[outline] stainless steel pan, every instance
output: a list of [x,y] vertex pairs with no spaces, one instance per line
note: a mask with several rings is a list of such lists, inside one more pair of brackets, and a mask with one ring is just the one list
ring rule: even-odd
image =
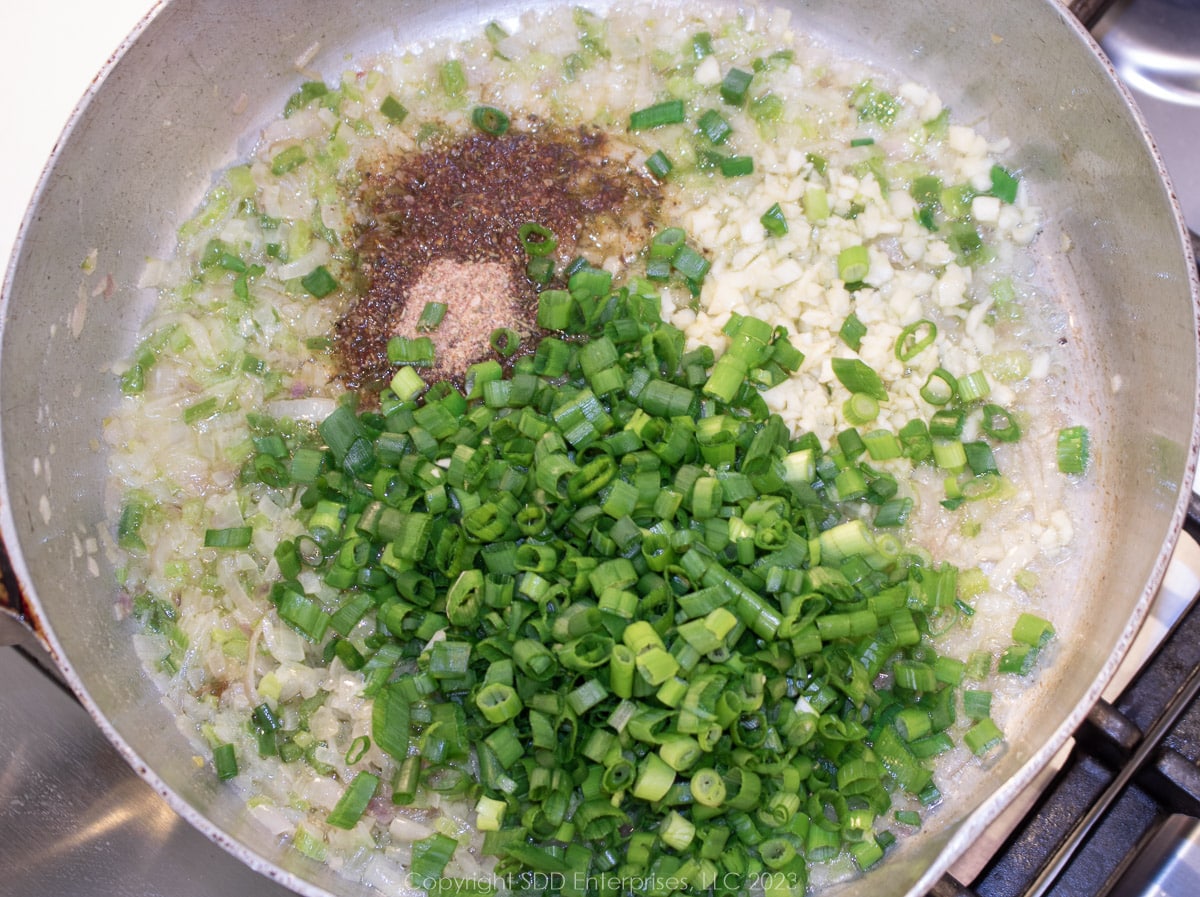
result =
[[[273,118],[300,79],[293,61],[311,53],[309,67],[333,77],[352,54],[464,31],[540,0],[277,0],[245,4],[219,0],[169,0],[144,24],[93,87],[59,143],[27,216],[5,284],[0,329],[0,531],[20,584],[26,621],[39,630],[71,685],[127,760],[185,817],[250,865],[305,894],[363,892],[280,844],[248,819],[237,800],[191,762],[192,754],[134,656],[128,624],[114,622],[111,576],[103,551],[90,552],[87,539],[105,531],[105,460],[99,448],[100,423],[118,392],[107,367],[128,352],[153,295],[137,286],[145,257],[169,255],[173,234],[210,184],[210,173],[247,154],[261,125]],[[1102,411],[1094,470],[1100,488],[1071,602],[1088,625],[1062,651],[1006,752],[981,786],[951,794],[934,829],[910,840],[883,864],[885,871],[837,890],[848,894],[923,893],[1051,756],[1093,703],[1135,632],[1164,571],[1179,529],[1197,455],[1197,280],[1186,232],[1142,123],[1079,22],[1052,0],[790,0],[797,21],[828,42],[934,86],[959,117],[1013,137],[1017,163],[1053,220],[1039,241],[1063,295],[1081,295],[1071,314],[1097,389],[1084,399]],[[93,291],[111,274],[111,296]],[[79,267],[95,251],[95,273]]]

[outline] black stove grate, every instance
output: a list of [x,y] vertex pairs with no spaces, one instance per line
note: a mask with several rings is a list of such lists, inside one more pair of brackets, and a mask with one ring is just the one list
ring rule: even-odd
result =
[[[1200,818],[1200,699],[1200,603],[1195,601],[1114,704],[1099,701],[1074,735],[1075,745],[1065,765],[976,880],[965,887],[947,874],[930,893],[930,897],[1024,897],[1034,894],[1074,897],[1106,895],[1153,838],[1177,813]],[[1076,837],[1076,829],[1110,788],[1116,797],[1085,835]],[[1185,529],[1194,537],[1200,536],[1200,503],[1194,498]],[[1150,890],[1165,897],[1200,893]]]

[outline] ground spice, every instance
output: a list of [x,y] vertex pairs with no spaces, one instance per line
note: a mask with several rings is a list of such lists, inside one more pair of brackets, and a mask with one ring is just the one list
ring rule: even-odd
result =
[[[555,255],[559,271],[579,252],[596,263],[613,254],[624,258],[644,244],[662,198],[659,185],[629,164],[630,151],[617,148],[603,132],[588,128],[565,130],[545,125],[494,136],[478,133],[437,141],[419,152],[379,157],[364,171],[358,199],[364,221],[357,238],[361,295],[335,328],[341,379],[351,388],[373,393],[387,383],[394,369],[386,357],[386,343],[393,335],[428,335],[446,346],[434,373],[457,381],[468,364],[496,356],[486,342],[493,328],[505,325],[525,335],[535,331],[536,290],[524,274],[527,259],[517,234],[522,223],[536,222],[552,230],[559,241]],[[444,302],[449,309],[441,326],[433,334],[418,334],[414,326],[426,301]],[[470,335],[470,341],[457,341],[452,333]]]
[[[489,336],[495,328],[506,327],[515,331],[525,340],[533,335],[535,328],[521,301],[513,298],[510,272],[503,264],[488,261],[464,262],[442,258],[430,262],[409,290],[406,298],[394,315],[394,335],[429,336],[435,345],[437,364],[427,375],[455,377],[472,363],[490,355]],[[446,314],[437,328],[428,332],[417,330],[417,323],[427,302],[444,302],[447,306]]]

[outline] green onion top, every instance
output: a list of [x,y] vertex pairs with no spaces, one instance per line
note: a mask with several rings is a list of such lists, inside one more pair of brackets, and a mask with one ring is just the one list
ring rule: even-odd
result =
[[634,131],[654,128],[666,125],[682,123],[685,119],[685,112],[683,100],[668,100],[633,112],[630,117],[629,129]]
[[1080,425],[1060,429],[1057,440],[1057,465],[1061,472],[1071,474],[1083,474],[1089,465],[1090,437],[1088,429]]
[[448,306],[443,302],[426,302],[418,319],[416,327],[417,331],[426,332],[436,330],[444,318],[448,310]]
[[[895,433],[874,424],[889,393],[880,375],[857,357],[833,359],[833,375],[851,393],[844,412],[851,423],[831,445],[791,433],[761,396],[805,362],[783,327],[735,313],[723,327],[726,350],[689,346],[682,332],[660,318],[661,301],[646,278],[618,285],[605,270],[572,262],[563,288],[539,292],[538,324],[557,334],[522,353],[518,334],[500,328],[490,336],[499,359],[473,365],[464,384],[425,384],[413,368],[433,362],[429,337],[394,337],[387,348],[399,371],[372,410],[341,404],[310,437],[262,423],[243,474],[278,488],[300,488],[297,535],[275,550],[274,613],[327,659],[363,675],[371,726],[346,755],[361,763],[376,746],[389,760],[388,779],[359,771],[328,818],[329,825],[357,828],[372,799],[417,806],[435,793],[472,801],[489,851],[513,869],[595,874],[615,855],[649,869],[659,854],[681,864],[744,876],[751,867],[785,870],[806,882],[808,863],[846,851],[870,864],[887,849],[886,818],[897,788],[919,801],[937,800],[930,762],[965,730],[969,748],[984,757],[1001,742],[974,662],[938,655],[928,638],[970,611],[956,569],[905,550],[902,538],[914,504],[885,464],[899,458],[943,467],[952,504],[992,494],[1001,482],[991,444],[1020,436],[1015,421],[971,383],[964,400],[948,375],[926,385],[936,410]],[[270,699],[249,715],[249,748],[288,762],[309,762],[291,723],[300,710]],[[710,263],[679,228],[665,228],[646,247],[646,260],[695,285]],[[1027,673],[1054,632],[1050,622],[1023,617],[997,671]],[[437,882],[458,842],[439,833],[413,843],[413,880]],[[140,600],[134,612],[174,645],[168,662],[181,663],[186,646],[169,602]],[[150,506],[130,495],[120,535],[135,551]],[[209,546],[255,550],[252,526],[208,530]],[[528,256],[539,258],[555,236],[531,221],[518,234]],[[897,355],[919,353],[934,327],[921,321],[897,340]],[[221,746],[212,757],[219,776],[237,775],[233,750]],[[971,680],[970,727],[954,723],[961,688]],[[865,330],[852,314],[842,327],[848,344],[861,342]],[[984,415],[978,438],[961,442],[968,413]],[[1078,431],[1063,431],[1069,466]]]
[[492,106],[480,105],[473,108],[471,114],[472,124],[478,129],[492,136],[501,136],[506,133],[510,125],[510,118],[504,111]]
[[731,68],[724,76],[720,86],[720,93],[723,100],[730,105],[741,106],[745,104],[753,77],[752,73],[736,68]]
[[788,225],[786,217],[780,205],[777,201],[759,218],[769,235],[777,237],[782,236],[788,232]]
[[313,271],[301,278],[301,283],[305,290],[318,299],[326,297],[337,289],[339,285],[337,281],[324,266],[318,266]]
[[393,95],[389,94],[380,104],[380,113],[391,122],[398,125],[404,121],[408,114],[408,109],[401,104]]

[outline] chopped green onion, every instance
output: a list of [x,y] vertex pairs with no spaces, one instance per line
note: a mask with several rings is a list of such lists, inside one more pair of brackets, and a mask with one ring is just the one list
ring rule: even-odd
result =
[[719,168],[723,176],[729,178],[744,176],[754,173],[754,162],[752,157],[747,155],[735,155],[720,158],[719,163]]
[[553,279],[555,271],[555,263],[552,257],[532,257],[526,265],[526,275],[532,283],[546,285]]
[[642,760],[637,777],[630,791],[633,796],[641,800],[650,801],[656,801],[662,799],[667,793],[674,782],[676,773],[657,753],[650,753]]
[[319,266],[301,279],[301,283],[305,290],[318,299],[324,298],[336,290],[339,285],[337,281],[324,266]]
[[660,181],[665,180],[675,166],[663,150],[657,150],[648,156],[645,164],[647,169],[654,178]]
[[932,448],[934,463],[940,468],[955,473],[964,469],[967,464],[967,457],[962,442],[953,439],[945,441],[935,441]]
[[1008,411],[997,405],[989,403],[983,406],[983,419],[981,425],[985,433],[991,438],[1004,442],[1012,442],[1020,438],[1021,431],[1019,425]]
[[684,246],[686,242],[686,232],[680,227],[668,227],[655,234],[650,243],[648,249],[650,258],[672,260]]
[[549,228],[534,222],[527,222],[518,229],[518,237],[527,255],[531,257],[541,257],[553,254],[558,244],[557,238]]
[[[503,40],[509,36],[507,31],[497,22],[493,20],[486,25],[484,29],[484,33],[489,42],[495,47],[499,45]],[[500,58],[506,58],[501,56]]]
[[898,437],[889,430],[879,429],[865,434],[862,438],[867,452],[873,460],[878,461],[892,460],[902,456],[902,447]]
[[987,397],[990,393],[991,388],[983,371],[978,370],[957,379],[957,392],[959,400],[964,404],[969,404]]
[[880,402],[888,401],[888,393],[878,373],[859,359],[834,358],[831,362],[833,371],[838,380],[852,393],[863,393]]
[[867,334],[868,329],[852,311],[845,319],[839,331],[839,336],[845,344],[856,352],[860,351],[862,338]]
[[999,165],[993,165],[990,172],[990,177],[992,186],[990,191],[992,195],[998,198],[1004,203],[1011,204],[1015,202],[1018,190],[1019,178]]
[[400,763],[392,784],[392,803],[401,806],[408,806],[414,803],[420,788],[422,762],[420,755],[415,754],[404,758]]
[[937,406],[945,405],[954,399],[958,393],[958,380],[948,371],[938,366],[929,375],[919,392],[923,400],[930,404]]
[[993,659],[992,654],[984,649],[972,653],[968,658],[965,673],[966,678],[981,681],[985,679],[990,675]]
[[402,123],[408,115],[408,110],[393,95],[389,94],[382,102],[380,106],[380,113],[391,122],[398,125]]
[[724,76],[720,86],[720,93],[723,100],[730,105],[739,106],[744,105],[747,99],[749,87],[753,77],[752,73],[736,68],[731,68]]
[[320,642],[324,636],[332,617],[323,610],[319,602],[301,592],[294,589],[285,589],[276,606],[279,617],[311,641]]
[[[389,386],[395,395],[402,401],[411,401],[426,390],[426,384],[419,374],[410,366],[401,366],[390,381]],[[291,478],[298,481],[296,477],[294,472]]]
[[919,463],[929,459],[932,453],[932,438],[926,423],[919,419],[914,419],[905,424],[900,430],[898,435],[900,439],[903,456],[909,458],[915,463]]
[[815,224],[830,218],[831,208],[826,190],[822,187],[817,185],[810,185],[806,187],[803,202],[803,206],[807,220],[811,223]]
[[523,705],[515,690],[510,686],[497,682],[493,682],[479,691],[475,700],[481,712],[489,722],[494,723],[506,722],[513,719],[521,712]]
[[982,441],[964,442],[963,446],[967,465],[977,478],[999,473],[994,456],[989,445]]
[[925,692],[934,691],[937,686],[936,676],[931,666],[917,661],[901,661],[896,662],[894,669],[897,684],[904,688],[917,692]]
[[923,175],[913,178],[910,190],[913,199],[919,204],[936,208],[940,208],[940,198],[943,185],[942,179],[935,175]]
[[322,862],[326,859],[327,851],[325,842],[320,838],[309,833],[302,827],[298,826],[292,838],[292,846],[301,854],[317,862]]
[[778,202],[776,202],[760,217],[760,221],[770,236],[779,237],[785,235],[788,231],[788,226],[786,218]]
[[386,686],[374,696],[372,711],[372,736],[375,743],[381,750],[400,763],[408,757],[410,742],[411,707],[409,698],[399,681]]
[[937,326],[927,319],[923,319],[904,328],[896,341],[895,350],[896,357],[902,361],[910,361],[927,348],[932,345],[937,336]]
[[284,108],[284,116],[289,117],[297,111],[317,99],[329,95],[329,88],[323,81],[306,81],[301,85],[300,89],[289,98]]
[[566,331],[570,325],[573,300],[570,293],[565,290],[544,290],[539,294],[536,321],[538,326],[547,330]]
[[691,775],[690,782],[693,799],[703,806],[714,808],[721,806],[726,797],[727,789],[723,778],[716,770],[708,768],[694,770]]
[[873,523],[878,528],[900,527],[905,524],[913,507],[913,499],[908,497],[889,499],[881,505],[876,513]]
[[280,729],[282,724],[268,703],[264,702],[258,705],[253,709],[251,714],[252,720],[257,727],[265,731],[274,732]]
[[458,845],[456,839],[440,833],[435,833],[428,838],[412,841],[409,874],[413,886],[427,892],[434,891]]
[[205,531],[204,542],[205,547],[220,548],[245,548],[250,546],[253,536],[253,528],[248,526],[239,526],[220,529],[209,529]]
[[943,187],[939,195],[939,201],[949,218],[963,218],[969,215],[973,198],[976,194],[973,188],[968,185]]
[[435,349],[432,340],[428,337],[417,337],[413,338],[398,336],[390,339],[387,344],[387,356],[389,361],[394,364],[422,366],[433,366],[435,359]]
[[489,335],[489,344],[491,348],[503,357],[508,358],[514,355],[520,347],[521,342],[520,335],[510,328],[497,328]]
[[963,742],[974,755],[981,757],[990,753],[1003,744],[1004,737],[1002,732],[994,721],[988,716],[978,721],[963,734]]
[[732,132],[732,127],[726,119],[715,109],[709,109],[701,115],[697,122],[697,127],[701,134],[711,142],[718,145],[725,143]]
[[1018,618],[1014,626],[1012,633],[1014,641],[1038,648],[1042,648],[1054,638],[1055,632],[1053,625],[1047,620],[1024,611]]
[[307,155],[303,146],[296,144],[283,150],[272,159],[271,170],[273,175],[282,176],[294,170],[307,161]]
[[[296,487],[301,534],[287,537],[272,554],[279,580],[270,593],[279,618],[311,641],[312,654],[361,673],[372,722],[341,758],[352,767],[377,749],[391,758],[390,796],[397,805],[424,807],[437,798],[470,799],[487,850],[509,869],[584,875],[628,865],[687,877],[682,889],[714,890],[728,866],[741,888],[752,868],[806,876],[808,862],[842,855],[871,866],[891,844],[886,814],[896,788],[927,804],[938,800],[931,759],[951,748],[955,712],[974,719],[972,749],[994,750],[984,692],[967,696],[963,683],[990,670],[935,653],[931,640],[965,616],[984,586],[904,545],[900,535],[915,506],[886,462],[939,463],[950,501],[968,501],[1001,486],[987,442],[972,442],[974,416],[944,379],[945,405],[899,429],[869,428],[889,394],[879,374],[855,356],[832,361],[833,374],[848,391],[845,426],[831,443],[793,433],[760,394],[798,369],[804,359],[783,327],[739,313],[728,318],[722,356],[660,319],[659,298],[646,277],[615,284],[609,273],[577,260],[561,273],[567,288],[539,291],[538,324],[559,331],[507,366],[495,358],[470,366],[463,383],[426,386],[411,365],[423,353],[406,343],[388,347],[399,369],[373,409],[340,404],[316,431],[256,425],[250,452]],[[309,763],[319,776],[336,774],[315,754],[305,699],[280,700],[279,676],[266,675],[249,726],[262,754]],[[710,263],[680,228],[666,228],[646,248],[647,263],[696,289]],[[413,886],[440,887],[458,835],[439,822],[437,834],[412,844]],[[330,825],[358,830],[381,782],[355,778],[330,816]],[[1022,621],[1000,665],[1005,672],[1031,669],[1049,625]],[[138,614],[171,638],[173,605],[137,597]],[[125,539],[133,545],[151,506],[130,495]],[[1012,421],[985,404],[980,433],[996,441]],[[913,351],[932,330],[919,324],[897,344],[897,355]],[[543,251],[546,234],[534,226],[521,235],[527,257]],[[852,314],[843,325],[846,344],[862,346],[864,329]],[[501,332],[497,349],[516,349],[516,338]]]
[[874,421],[879,415],[879,402],[869,394],[859,392],[851,395],[843,405],[843,415],[852,426],[856,426]]
[[1024,676],[1031,672],[1038,659],[1039,651],[1037,647],[1027,644],[1011,645],[1003,651],[997,663],[997,670],[1002,673],[1012,674]]
[[439,82],[443,91],[448,97],[455,98],[461,97],[466,88],[466,74],[462,62],[457,59],[451,59],[441,64],[438,70]]
[[837,265],[838,277],[848,284],[861,283],[869,273],[870,262],[867,248],[862,244],[844,248],[837,257]]
[[909,706],[900,710],[893,719],[893,723],[896,727],[902,739],[907,742],[911,742],[930,733],[932,726],[929,714],[918,706]]
[[669,100],[632,112],[630,118],[629,129],[635,131],[656,128],[666,125],[682,123],[686,118],[683,100]]
[[379,785],[379,776],[365,772],[358,772],[348,788],[339,799],[326,820],[329,825],[348,830],[353,828],[357,825]]
[[473,108],[471,114],[472,124],[479,130],[492,136],[501,136],[506,133],[510,126],[510,117],[503,111],[495,107],[487,105],[480,105]]
[[711,263],[699,253],[685,245],[681,245],[672,260],[672,267],[685,277],[695,281],[702,280],[711,267]]
[[992,692],[988,691],[967,689],[963,691],[963,712],[970,719],[977,721],[990,717],[992,702]]
[[1068,474],[1082,474],[1086,471],[1089,461],[1089,430],[1084,426],[1078,425],[1061,429],[1058,434],[1056,449],[1057,465],[1060,472]]
[[238,766],[234,745],[227,743],[215,745],[212,752],[215,771],[220,780],[229,780],[238,776]]
[[780,120],[784,114],[785,108],[784,101],[774,93],[767,93],[750,99],[748,111],[751,117],[760,125]]
[[666,846],[677,851],[683,851],[688,848],[696,834],[696,826],[689,820],[676,811],[670,810],[660,826],[659,837]]
[[431,301],[425,303],[415,328],[422,333],[436,330],[444,318],[448,308],[445,303]]
[[505,801],[481,795],[475,806],[476,816],[476,827],[480,832],[497,831],[501,830],[507,805]]

